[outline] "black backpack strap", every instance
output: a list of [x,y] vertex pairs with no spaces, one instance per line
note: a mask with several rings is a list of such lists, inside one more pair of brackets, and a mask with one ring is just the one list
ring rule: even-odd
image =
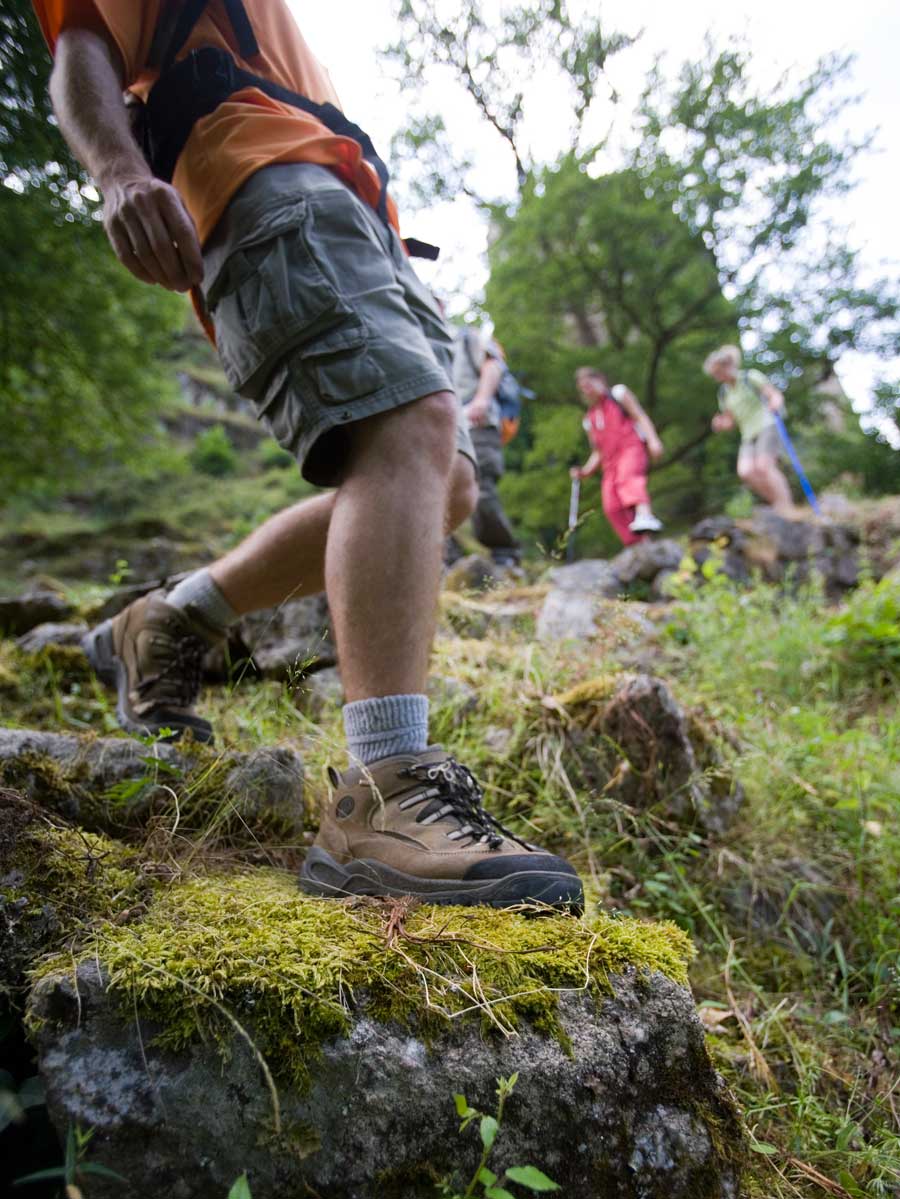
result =
[[403,243],[410,257],[416,257],[433,261],[439,258],[440,251],[439,247],[412,237],[403,239]]
[[[158,66],[161,74],[171,67],[207,6],[209,0],[187,0],[181,5],[175,0],[165,0],[161,12],[148,56],[147,65],[153,67]],[[236,39],[241,57],[248,59],[259,53],[259,48],[254,32],[242,0],[224,0],[224,5]]]
[[248,16],[241,0],[224,0],[226,10],[238,43],[238,47],[242,58],[248,59],[259,53],[259,47]]
[[[148,65],[158,66],[161,74],[165,73],[172,65],[206,7],[208,0],[186,0],[178,12],[178,3],[170,0],[158,24],[148,60]],[[157,45],[158,35],[161,44]]]

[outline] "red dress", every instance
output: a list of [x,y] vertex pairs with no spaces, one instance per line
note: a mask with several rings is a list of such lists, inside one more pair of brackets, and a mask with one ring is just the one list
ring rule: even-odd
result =
[[650,503],[647,486],[648,454],[634,424],[611,393],[607,393],[588,410],[584,425],[592,448],[599,453],[602,467],[601,493],[603,510],[617,534],[626,546],[644,540],[644,535],[633,533],[629,527],[634,518],[636,505]]

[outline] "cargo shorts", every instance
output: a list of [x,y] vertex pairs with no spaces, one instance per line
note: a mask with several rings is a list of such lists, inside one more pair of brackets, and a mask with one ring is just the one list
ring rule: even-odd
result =
[[[258,416],[281,446],[297,457],[304,479],[323,487],[340,483],[349,443],[348,425],[439,391],[452,391],[453,336],[428,289],[418,279],[396,233],[327,168],[309,163],[266,165],[237,191],[204,248],[203,300],[214,324],[218,354],[230,386],[253,404]],[[476,462],[462,408],[458,409],[457,448]]]

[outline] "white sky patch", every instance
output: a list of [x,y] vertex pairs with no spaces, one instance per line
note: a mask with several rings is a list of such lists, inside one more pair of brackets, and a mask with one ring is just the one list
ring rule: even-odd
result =
[[[897,69],[897,48],[900,44],[900,7],[891,0],[859,0],[851,5],[833,0],[814,6],[800,0],[694,0],[677,6],[666,0],[603,0],[602,13],[609,29],[643,34],[636,45],[610,59],[607,78],[620,97],[617,105],[602,97],[591,112],[587,133],[597,139],[614,129],[609,148],[598,158],[597,171],[616,169],[633,110],[655,58],[663,53],[668,74],[701,53],[708,33],[719,46],[734,34],[743,37],[752,54],[751,83],[765,91],[785,75],[794,82],[808,74],[821,56],[836,52],[856,57],[847,94],[863,96],[827,134],[836,137],[876,132],[875,148],[856,164],[857,188],[827,213],[845,227],[850,244],[859,248],[866,275],[896,274],[900,260],[900,225],[897,220],[897,182],[900,177],[900,73]],[[334,0],[327,6],[311,6],[291,3],[307,42],[329,70],[347,114],[368,130],[377,148],[386,156],[392,135],[406,124],[412,100],[380,69],[375,50],[399,38],[393,0]],[[416,263],[422,278],[448,298],[451,313],[463,311],[483,288],[486,277],[487,230],[476,210],[465,198],[408,216],[404,230],[443,247],[439,263]],[[455,144],[475,162],[478,188],[494,198],[515,194],[514,162],[507,146],[479,117],[472,101],[439,69],[430,82],[423,107],[442,114]],[[552,160],[567,141],[565,89],[557,79],[544,77],[526,96],[525,142],[538,160]],[[869,408],[871,387],[878,376],[900,369],[900,361],[888,364],[849,353],[840,362],[840,375],[858,410]],[[589,9],[585,0],[569,0],[573,17]]]

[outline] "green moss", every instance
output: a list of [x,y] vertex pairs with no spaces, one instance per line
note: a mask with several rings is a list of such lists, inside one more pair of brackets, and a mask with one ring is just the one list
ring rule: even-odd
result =
[[[373,901],[324,902],[299,895],[293,877],[271,869],[244,874],[198,878],[160,890],[146,917],[134,925],[106,924],[94,931],[83,953],[98,957],[130,1011],[135,1000],[143,1014],[160,1024],[160,1042],[176,1049],[203,1035],[221,1036],[231,1031],[222,1009],[251,1025],[259,1048],[281,1073],[301,1084],[307,1076],[307,1062],[324,1040],[348,1030],[354,998],[376,1019],[414,1023],[427,1036],[463,1015],[504,1031],[525,1020],[548,1032],[557,1031],[557,992],[584,989],[597,996],[609,990],[609,976],[632,966],[643,972],[658,970],[683,984],[692,950],[688,937],[675,926],[599,917],[591,923],[564,916],[534,917],[484,908],[415,907],[405,914],[402,905]],[[401,915],[400,931],[390,934],[391,917]],[[70,958],[41,969],[72,967]]]
[[0,876],[0,907],[9,937],[8,952],[4,957],[0,988],[17,986],[22,976],[45,953],[56,951],[63,945],[79,945],[92,936],[95,924],[134,918],[145,910],[156,884],[140,870],[136,852],[105,837],[52,823],[40,809],[13,793],[0,791]]

